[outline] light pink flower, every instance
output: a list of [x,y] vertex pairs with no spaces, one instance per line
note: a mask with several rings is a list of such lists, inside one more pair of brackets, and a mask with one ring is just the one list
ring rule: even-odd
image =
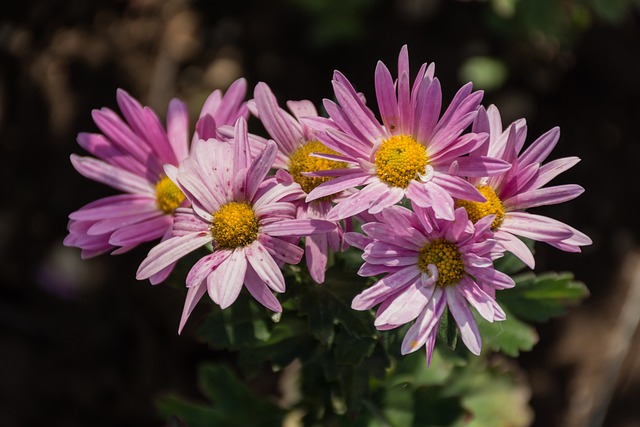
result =
[[[113,250],[113,254],[123,253],[142,243],[170,236],[174,209],[183,202],[184,196],[164,173],[163,164],[177,165],[186,158],[189,152],[189,137],[188,114],[185,104],[175,98],[170,102],[167,113],[167,130],[149,107],[144,107],[121,88],[117,92],[117,101],[124,119],[108,108],[92,111],[93,119],[102,133],[80,133],[77,138],[79,145],[97,158],[71,155],[72,165],[85,177],[108,185],[124,193],[99,199],[70,214],[69,234],[64,241],[64,245],[79,247],[83,258],[89,258]],[[204,104],[197,127],[200,133],[208,135],[215,131],[216,126],[234,122],[240,115],[247,115],[247,107],[242,100],[246,93],[246,81],[242,79],[234,82],[223,99],[219,91],[215,91]],[[154,284],[163,281],[170,272],[169,268],[150,279]]]
[[571,200],[583,193],[584,189],[578,185],[572,184],[544,187],[555,177],[577,164],[580,159],[576,157],[561,158],[542,164],[557,144],[560,134],[558,127],[552,129],[534,141],[527,149],[523,151],[527,132],[525,120],[518,120],[503,131],[501,119],[498,109],[492,105],[487,110],[481,108],[472,129],[477,132],[488,132],[490,136],[486,144],[471,154],[471,156],[489,155],[509,162],[513,166],[507,172],[486,178],[473,178],[468,180],[480,190],[487,199],[485,203],[458,201],[458,205],[463,206],[467,209],[470,218],[475,221],[488,214],[496,215],[492,226],[496,238],[505,249],[511,252],[533,269],[535,262],[533,255],[529,249],[517,236],[547,243],[562,250],[572,252],[580,252],[580,247],[592,243],[591,239],[583,233],[570,226],[551,218],[526,212],[529,208],[560,203]]
[[285,239],[332,231],[336,226],[331,222],[313,219],[295,219],[295,205],[282,201],[298,190],[293,187],[277,183],[274,178],[265,179],[277,154],[276,143],[268,141],[264,150],[252,160],[245,120],[241,118],[236,122],[234,139],[227,142],[213,140],[201,141],[192,155],[177,168],[169,166],[165,168],[167,174],[182,190],[191,203],[191,208],[178,208],[174,223],[174,236],[153,247],[138,269],[137,278],[141,280],[150,277],[191,252],[208,244],[212,245],[212,253],[201,258],[191,269],[186,279],[188,291],[179,330],[180,332],[193,308],[207,291],[214,302],[225,308],[234,303],[244,284],[254,298],[270,310],[279,312],[283,309],[271,291],[284,292],[285,284],[279,264],[300,262],[303,250]]
[[[311,155],[315,152],[321,152],[325,154],[337,154],[320,143],[310,127],[299,121],[299,117],[318,117],[316,109],[310,101],[288,101],[287,105],[294,116],[278,106],[277,99],[267,85],[261,82],[256,87],[254,93],[256,112],[269,135],[277,143],[278,153],[273,167],[280,169],[276,175],[279,181],[291,185],[296,190],[294,203],[297,209],[297,218],[309,218],[324,219],[332,207],[334,198],[323,198],[307,203],[305,199],[308,193],[329,178],[305,176],[304,172],[315,172],[319,170],[343,168],[346,164]],[[307,268],[313,280],[319,283],[324,282],[329,250],[338,251],[342,240],[342,230],[340,223],[336,221],[337,227],[329,233],[312,235],[305,238],[305,256]]]
[[440,83],[434,76],[434,65],[423,64],[412,86],[409,80],[409,62],[407,49],[405,45],[400,52],[398,66],[398,80],[394,83],[388,68],[379,61],[375,73],[375,85],[378,105],[382,119],[381,124],[341,72],[335,72],[333,84],[337,104],[326,99],[324,105],[332,120],[305,117],[304,122],[317,129],[317,136],[323,144],[341,155],[324,157],[348,163],[346,168],[316,175],[337,177],[312,190],[307,198],[308,202],[359,186],[364,186],[360,191],[337,204],[328,215],[328,219],[343,219],[367,210],[374,214],[401,201],[405,196],[421,207],[432,207],[439,218],[453,219],[454,204],[453,197],[484,201],[483,196],[462,176],[487,176],[506,171],[509,165],[504,162],[493,158],[463,156],[480,146],[486,138],[485,134],[463,133],[474,119],[483,94],[479,91],[474,93],[470,83],[460,89],[444,113],[440,116],[442,100]]
[[498,256],[490,227],[492,216],[485,218],[474,224],[468,219],[466,211],[461,208],[455,209],[453,221],[435,218],[431,209],[425,209],[412,202],[413,211],[400,206],[391,207],[378,214],[379,221],[363,224],[362,229],[365,234],[347,233],[346,238],[349,243],[364,250],[363,257],[365,261],[358,274],[362,276],[385,276],[353,299],[352,308],[359,310],[369,309],[379,304],[374,325],[381,330],[392,329],[415,320],[405,336],[401,347],[402,354],[410,353],[425,345],[428,364],[432,355],[440,320],[447,306],[458,326],[463,342],[472,353],[478,355],[481,350],[481,339],[469,304],[474,307],[483,318],[490,322],[505,319],[505,315],[490,293],[514,286],[514,282],[509,276],[494,269],[492,260]]

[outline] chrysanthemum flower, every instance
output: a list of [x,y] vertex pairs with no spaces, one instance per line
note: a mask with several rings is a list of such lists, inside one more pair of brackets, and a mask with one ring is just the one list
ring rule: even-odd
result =
[[337,177],[312,189],[307,198],[308,202],[359,186],[364,186],[360,191],[337,204],[328,215],[328,219],[343,219],[364,211],[375,214],[407,197],[420,206],[433,208],[439,218],[453,219],[454,197],[480,201],[486,200],[463,176],[488,176],[505,171],[509,167],[505,162],[491,158],[463,156],[481,145],[487,137],[483,134],[462,133],[473,121],[483,94],[479,91],[473,93],[470,83],[460,89],[442,116],[440,116],[442,97],[440,83],[434,76],[434,64],[423,64],[411,88],[409,78],[409,62],[407,49],[404,45],[399,55],[397,83],[395,85],[388,68],[379,61],[375,73],[375,87],[382,123],[378,121],[347,79],[340,72],[335,72],[333,84],[337,104],[326,99],[324,105],[331,119],[303,119],[306,123],[318,129],[317,136],[324,145],[337,152],[340,156],[325,157],[347,163],[348,167],[316,175]]
[[475,225],[468,219],[466,211],[461,208],[455,209],[453,221],[435,218],[431,209],[425,209],[412,202],[413,212],[400,206],[390,207],[378,215],[379,221],[363,224],[362,229],[365,234],[347,233],[346,238],[349,243],[364,250],[363,257],[365,261],[358,274],[362,276],[386,275],[353,299],[352,309],[365,310],[379,304],[375,322],[376,327],[381,330],[392,329],[415,320],[404,337],[401,350],[402,354],[410,353],[425,345],[428,363],[431,359],[440,320],[447,306],[458,326],[463,342],[471,352],[477,355],[481,350],[481,339],[469,304],[475,308],[481,316],[490,322],[505,319],[505,314],[493,298],[483,289],[502,289],[514,286],[514,282],[509,276],[494,269],[492,260],[499,254],[494,252],[496,243],[491,237],[491,216],[479,220]]
[[[312,129],[299,121],[299,117],[318,117],[316,109],[310,101],[288,101],[287,105],[294,116],[278,106],[277,99],[265,83],[258,83],[254,92],[257,114],[269,135],[278,145],[278,154],[273,166],[279,169],[277,176],[280,182],[290,184],[298,191],[293,201],[297,208],[297,217],[324,219],[332,207],[332,198],[321,198],[308,203],[304,200],[309,192],[331,178],[307,176],[303,173],[345,168],[346,163],[310,155],[314,153],[333,155],[339,154],[325,146],[316,138]],[[329,249],[338,252],[342,238],[342,229],[339,222],[335,222],[337,226],[331,233],[311,235],[305,238],[305,257],[308,270],[313,280],[320,284],[324,281]]]
[[[103,134],[80,133],[77,138],[79,145],[98,158],[71,155],[71,162],[78,172],[88,178],[108,185],[124,193],[99,199],[70,214],[69,234],[64,241],[65,245],[79,247],[83,258],[89,258],[113,250],[113,254],[123,253],[144,242],[170,237],[174,210],[183,203],[185,196],[179,189],[164,173],[163,164],[177,165],[186,158],[189,152],[188,108],[176,98],[170,102],[167,114],[167,130],[149,107],[144,107],[122,89],[117,91],[117,101],[123,116],[124,121],[112,110],[104,108],[92,112],[93,119]],[[246,93],[246,81],[242,79],[235,82],[222,99],[219,91],[214,92],[204,104],[197,127],[200,133],[211,134],[217,125],[232,123],[240,116],[247,114],[247,108],[242,101]],[[171,270],[168,269],[152,278],[152,283],[160,283]]]
[[180,332],[193,309],[206,291],[214,302],[225,308],[235,301],[244,284],[253,297],[270,310],[281,312],[281,306],[271,291],[284,292],[285,284],[279,264],[299,262],[304,251],[296,245],[289,243],[286,239],[333,231],[336,225],[331,222],[313,219],[295,219],[295,205],[280,201],[298,190],[293,187],[277,183],[274,177],[264,180],[276,157],[277,147],[273,141],[269,141],[262,152],[252,161],[245,121],[241,117],[236,125],[234,139],[228,142],[212,140],[202,141],[197,145],[194,154],[183,162],[178,169],[168,166],[166,172],[191,202],[191,208],[179,208],[176,212],[173,237],[160,243],[151,250],[138,269],[137,279],[141,280],[150,277],[194,250],[211,243],[213,251],[199,260],[191,269],[185,282],[189,289],[179,329]]
[[526,150],[522,151],[526,139],[527,127],[524,120],[515,121],[503,132],[499,110],[493,105],[486,110],[481,107],[473,128],[475,132],[488,132],[490,136],[486,144],[471,154],[472,156],[487,155],[503,159],[512,165],[511,169],[505,173],[486,178],[473,178],[469,180],[488,200],[482,203],[460,199],[456,204],[465,208],[471,220],[475,222],[487,215],[494,215],[492,226],[496,238],[505,249],[511,252],[533,269],[535,261],[530,249],[517,236],[547,243],[562,250],[572,252],[580,252],[580,247],[592,243],[589,237],[572,227],[549,217],[529,213],[524,210],[535,207],[556,204],[571,200],[582,194],[584,190],[580,185],[571,184],[545,187],[553,178],[577,164],[580,159],[576,157],[561,158],[542,164],[558,142],[560,131],[557,127],[552,129],[535,140]]

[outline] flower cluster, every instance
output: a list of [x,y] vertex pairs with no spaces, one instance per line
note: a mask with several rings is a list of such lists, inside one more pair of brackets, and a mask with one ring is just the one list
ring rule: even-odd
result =
[[[407,354],[424,346],[430,362],[440,319],[448,311],[456,322],[464,345],[475,355],[481,352],[481,340],[472,309],[489,322],[504,320],[506,315],[496,301],[496,291],[515,286],[512,278],[494,268],[494,261],[508,250],[533,269],[534,257],[520,237],[548,243],[561,250],[576,252],[592,242],[585,234],[557,220],[527,212],[529,208],[569,201],[584,192],[580,185],[545,186],[555,177],[580,161],[575,156],[543,163],[560,138],[556,127],[525,147],[526,123],[520,119],[504,129],[496,106],[481,106],[483,93],[465,84],[450,101],[444,101],[434,64],[422,64],[412,83],[407,46],[401,48],[396,78],[381,61],[375,69],[375,93],[380,120],[345,76],[337,71],[333,77],[334,100],[322,101],[328,116],[320,116],[312,101],[288,101],[284,110],[266,83],[258,83],[248,101],[246,80],[239,79],[223,94],[216,90],[206,101],[190,137],[187,108],[178,99],[170,102],[165,129],[155,113],[119,89],[117,99],[123,118],[106,108],[92,113],[101,134],[80,133],[78,144],[97,158],[71,155],[72,165],[83,175],[123,192],[88,204],[70,215],[66,245],[80,248],[84,258],[110,252],[120,254],[144,242],[160,240],[141,263],[136,278],[156,284],[166,279],[175,264],[188,254],[204,248],[202,257],[192,265],[186,279],[187,294],[179,332],[205,292],[222,309],[232,305],[244,286],[255,299],[274,313],[283,311],[275,293],[286,292],[282,266],[299,263],[304,255],[309,276],[317,283],[323,282],[331,253],[353,246],[363,251],[359,276],[376,278],[375,283],[353,299],[352,309],[367,310],[377,306],[375,325],[381,331],[411,323],[400,349]],[[252,134],[247,129],[252,116],[259,120],[267,135]]]

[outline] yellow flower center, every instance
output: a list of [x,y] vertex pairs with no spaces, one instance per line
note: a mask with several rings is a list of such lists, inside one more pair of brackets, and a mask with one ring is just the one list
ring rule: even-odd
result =
[[501,201],[493,189],[493,188],[487,185],[483,185],[478,187],[479,192],[488,200],[485,202],[477,202],[466,200],[460,200],[456,203],[457,207],[464,207],[467,212],[469,219],[474,223],[486,216],[491,214],[495,214],[495,218],[492,223],[491,228],[495,230],[500,227],[504,219],[505,214],[505,210]]
[[379,179],[388,184],[395,187],[406,188],[412,179],[416,178],[419,173],[424,173],[425,169],[428,164],[428,157],[426,148],[411,137],[407,135],[395,135],[383,141],[375,156],[375,163],[377,175]]
[[430,273],[427,265],[434,264],[438,271],[438,278],[436,284],[442,287],[456,285],[462,277],[464,272],[464,263],[459,252],[455,244],[444,239],[440,238],[428,244],[421,249],[418,264],[418,268],[425,273]]
[[162,211],[168,214],[173,214],[174,210],[185,200],[185,196],[179,188],[168,177],[164,176],[156,185],[156,203],[158,208]]
[[331,179],[331,177],[311,177],[303,176],[301,172],[314,172],[324,170],[330,170],[344,168],[346,167],[346,163],[310,156],[311,153],[317,153],[338,155],[338,153],[330,149],[320,142],[313,140],[306,143],[299,148],[290,156],[289,161],[288,169],[295,182],[299,184],[306,193],[310,192],[319,185]]
[[228,202],[221,207],[213,215],[212,223],[210,227],[215,243],[218,248],[231,249],[241,246],[247,246],[258,238],[258,221],[252,208],[249,204],[242,202]]

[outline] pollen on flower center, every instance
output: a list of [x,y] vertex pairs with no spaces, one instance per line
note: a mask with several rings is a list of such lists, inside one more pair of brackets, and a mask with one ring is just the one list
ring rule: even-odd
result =
[[164,176],[156,185],[156,202],[158,209],[168,214],[173,214],[174,210],[185,200],[185,196],[179,188],[168,177]]
[[426,149],[423,145],[414,140],[411,136],[405,135],[395,135],[383,141],[375,156],[375,160],[376,172],[379,179],[388,184],[395,187],[406,188],[412,180],[420,173],[424,173],[425,169],[428,164],[428,157]]
[[458,284],[464,273],[464,263],[458,250],[456,244],[441,238],[428,244],[421,249],[418,262],[418,268],[425,273],[430,273],[428,267],[431,263],[437,268],[438,274],[438,278],[436,284],[443,287]]
[[331,177],[309,177],[302,175],[302,172],[315,172],[323,170],[329,170],[345,168],[347,163],[343,162],[334,161],[318,157],[310,156],[311,153],[317,153],[338,155],[338,153],[330,149],[320,142],[315,140],[311,140],[300,147],[289,157],[288,169],[295,182],[297,182],[306,193],[310,192],[319,185],[331,179]]
[[458,207],[464,207],[470,220],[475,223],[482,218],[488,215],[494,214],[495,218],[492,223],[491,228],[495,230],[500,227],[504,219],[505,211],[502,202],[493,189],[493,188],[487,185],[478,186],[478,189],[483,196],[487,199],[486,202],[475,202],[467,200],[460,200],[456,203]]
[[228,202],[213,214],[213,218],[210,228],[217,247],[227,249],[233,249],[240,246],[247,246],[258,238],[258,221],[252,208],[249,204],[242,202]]

